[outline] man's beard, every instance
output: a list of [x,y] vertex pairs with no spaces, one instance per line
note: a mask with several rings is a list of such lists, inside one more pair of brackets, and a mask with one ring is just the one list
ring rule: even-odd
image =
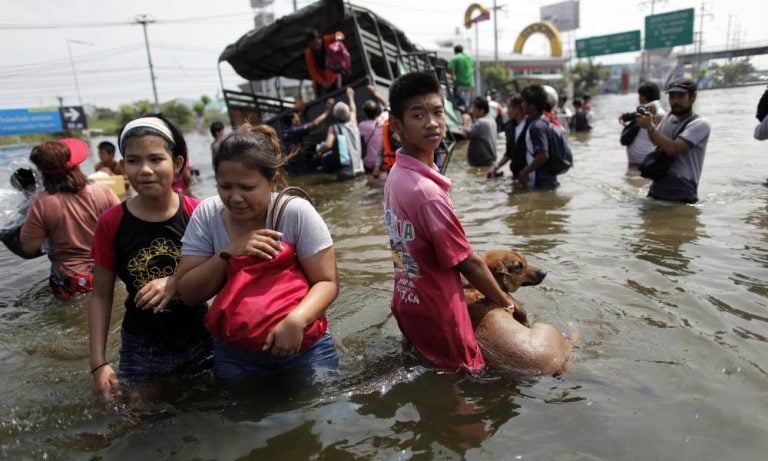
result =
[[672,114],[679,117],[689,115],[692,113],[692,106],[684,107],[676,107],[672,106],[670,110]]

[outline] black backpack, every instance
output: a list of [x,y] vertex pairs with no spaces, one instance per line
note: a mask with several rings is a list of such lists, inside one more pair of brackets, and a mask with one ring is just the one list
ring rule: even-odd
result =
[[559,175],[568,171],[573,165],[573,155],[569,144],[562,130],[558,127],[553,125],[545,116],[544,118],[547,122],[547,132],[548,150],[549,158],[548,162],[549,172],[554,175]]

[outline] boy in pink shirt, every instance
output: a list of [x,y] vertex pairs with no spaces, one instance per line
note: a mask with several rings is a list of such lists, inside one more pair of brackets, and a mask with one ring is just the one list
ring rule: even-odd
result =
[[397,78],[392,84],[389,94],[392,127],[402,140],[402,147],[396,154],[396,162],[387,179],[384,191],[385,219],[389,232],[394,264],[395,285],[391,307],[402,333],[426,359],[439,368],[477,371],[485,365],[476,341],[463,292],[460,274],[487,297],[502,306],[511,305],[513,301],[497,284],[484,261],[474,252],[454,211],[449,192],[451,181],[439,173],[434,163],[434,153],[445,133],[446,125],[440,84],[431,73],[410,73]]

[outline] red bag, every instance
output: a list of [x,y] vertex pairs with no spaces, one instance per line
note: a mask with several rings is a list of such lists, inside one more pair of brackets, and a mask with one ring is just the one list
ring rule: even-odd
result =
[[[215,337],[229,344],[248,350],[261,350],[269,333],[286,317],[307,294],[310,287],[305,275],[297,260],[294,245],[282,242],[282,250],[273,260],[266,260],[253,256],[233,256],[228,260],[227,281],[214,300],[204,319],[204,325]],[[301,351],[315,343],[327,330],[327,318],[322,316],[305,328]],[[276,197],[272,217],[272,229],[276,229],[275,223],[279,221],[286,204],[292,197],[288,197],[280,204],[285,189]]]
[[326,48],[326,53],[325,64],[328,69],[341,74],[348,75],[351,69],[351,57],[346,47],[342,41],[337,40],[328,44]]

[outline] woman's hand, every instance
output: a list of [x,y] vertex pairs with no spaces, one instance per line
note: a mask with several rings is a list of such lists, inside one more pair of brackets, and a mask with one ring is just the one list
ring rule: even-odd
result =
[[303,323],[292,314],[285,317],[268,335],[262,350],[268,351],[273,355],[279,357],[287,357],[296,354],[300,349],[303,338],[303,332],[304,328]]
[[282,233],[269,229],[261,229],[247,233],[243,237],[231,242],[226,246],[224,250],[233,255],[248,255],[260,257],[264,259],[270,260],[277,256],[282,249],[280,242],[282,237]]
[[98,369],[93,374],[93,384],[94,390],[104,401],[108,402],[120,397],[120,387],[118,379],[113,369],[110,365],[105,365]]
[[150,281],[139,290],[135,298],[135,303],[138,308],[144,310],[151,310],[155,313],[160,313],[176,294],[175,277],[171,276]]

